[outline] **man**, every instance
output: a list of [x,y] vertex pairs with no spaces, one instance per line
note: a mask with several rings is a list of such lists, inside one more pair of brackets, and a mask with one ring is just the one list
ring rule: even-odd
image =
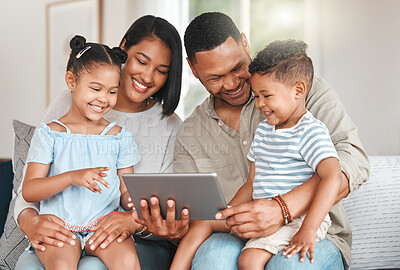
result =
[[[250,162],[246,159],[257,125],[265,118],[254,106],[254,100],[249,83],[250,48],[245,35],[241,34],[231,19],[225,14],[215,12],[201,14],[192,21],[186,29],[184,41],[190,67],[195,77],[199,79],[210,95],[183,123],[178,133],[175,148],[174,172],[217,172],[225,198],[228,202],[248,177]],[[322,78],[315,77],[306,101],[306,108],[327,126],[339,156],[343,173],[340,191],[336,198],[337,203],[350,192],[357,188],[367,179],[369,172],[369,162],[357,135],[356,129],[334,91]],[[273,257],[267,265],[265,269],[307,269],[311,266],[315,269],[340,269],[347,268],[350,262],[351,232],[343,207],[338,203],[331,210],[332,225],[325,240],[318,242],[315,246],[315,262],[313,266],[308,262],[299,263],[299,256],[288,259],[280,254]],[[272,200],[260,199],[236,206],[220,212],[222,218],[227,217],[226,223],[236,235],[242,238],[250,238],[266,236],[276,232],[284,223],[281,208],[277,202]],[[203,243],[197,252],[192,265],[196,269],[235,269],[244,241],[231,234],[216,233]],[[282,196],[292,216],[297,217],[305,214],[313,198],[320,180],[317,174],[303,184]]]

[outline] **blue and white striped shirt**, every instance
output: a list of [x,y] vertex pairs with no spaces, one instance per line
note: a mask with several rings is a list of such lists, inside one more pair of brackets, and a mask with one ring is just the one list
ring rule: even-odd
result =
[[255,162],[255,176],[253,182],[253,199],[265,198],[269,199],[280,194],[284,194],[308,180],[314,173],[320,161],[329,157],[334,157],[338,159],[336,150],[331,140],[329,132],[325,125],[314,117],[311,113],[307,111],[294,127],[275,130],[275,127],[268,124],[267,120],[262,121],[257,128],[254,139],[247,157],[250,161]]

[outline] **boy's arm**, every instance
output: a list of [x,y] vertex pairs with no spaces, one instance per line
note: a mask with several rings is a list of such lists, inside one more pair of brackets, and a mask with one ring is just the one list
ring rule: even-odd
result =
[[319,227],[335,202],[338,193],[340,188],[342,173],[338,160],[333,157],[329,157],[320,162],[317,167],[317,172],[321,178],[321,182],[317,190],[316,194],[298,232],[293,237],[289,245],[285,249],[283,255],[289,258],[300,251],[300,262],[304,262],[307,252],[310,252],[310,260],[312,264],[314,261],[314,249],[316,238],[316,233]]
[[251,162],[248,179],[247,180],[241,187],[237,192],[233,198],[228,204],[228,205],[232,206],[251,201],[252,199],[253,185],[253,181],[255,174],[255,163]]

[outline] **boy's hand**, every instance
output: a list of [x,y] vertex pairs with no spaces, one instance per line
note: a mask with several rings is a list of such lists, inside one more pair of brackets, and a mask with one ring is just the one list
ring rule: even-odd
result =
[[282,255],[286,256],[287,258],[291,258],[291,257],[299,252],[301,252],[300,257],[300,262],[304,262],[308,251],[310,254],[310,262],[314,264],[314,248],[316,240],[316,232],[312,230],[306,230],[300,229],[293,237],[289,245],[283,249],[285,250]]
[[102,171],[107,171],[111,169],[107,167],[98,167],[96,168],[92,168],[77,170],[69,172],[70,174],[71,181],[71,185],[82,186],[86,187],[88,189],[93,192],[97,192],[102,193],[101,189],[95,181],[99,182],[103,185],[108,188],[110,188],[110,185],[102,178],[107,176],[107,174]]

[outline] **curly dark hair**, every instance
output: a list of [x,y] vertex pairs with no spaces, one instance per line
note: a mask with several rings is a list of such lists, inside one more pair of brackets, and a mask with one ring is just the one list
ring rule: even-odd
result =
[[121,64],[126,62],[127,58],[127,54],[121,48],[117,47],[110,49],[107,45],[96,43],[87,43],[85,38],[79,35],[75,35],[70,42],[71,53],[67,65],[67,71],[72,71],[78,78],[82,71],[88,72],[96,65],[102,65],[106,64],[110,65],[115,66],[120,70],[121,68]]
[[252,74],[256,73],[265,74],[271,73],[276,81],[286,84],[290,84],[292,85],[298,81],[302,80],[306,81],[307,91],[311,88],[314,74],[314,70],[311,58],[307,56],[307,51],[308,45],[303,41],[298,41],[290,39],[288,40],[280,40],[272,42],[265,47],[262,51],[258,52],[256,56],[252,61],[249,67],[249,72]]
[[189,61],[193,63],[195,60],[195,54],[199,52],[212,50],[226,41],[230,37],[234,38],[237,42],[241,41],[241,35],[238,29],[230,17],[225,14],[218,12],[208,12],[200,15],[191,21],[186,30],[184,36],[184,44]]

